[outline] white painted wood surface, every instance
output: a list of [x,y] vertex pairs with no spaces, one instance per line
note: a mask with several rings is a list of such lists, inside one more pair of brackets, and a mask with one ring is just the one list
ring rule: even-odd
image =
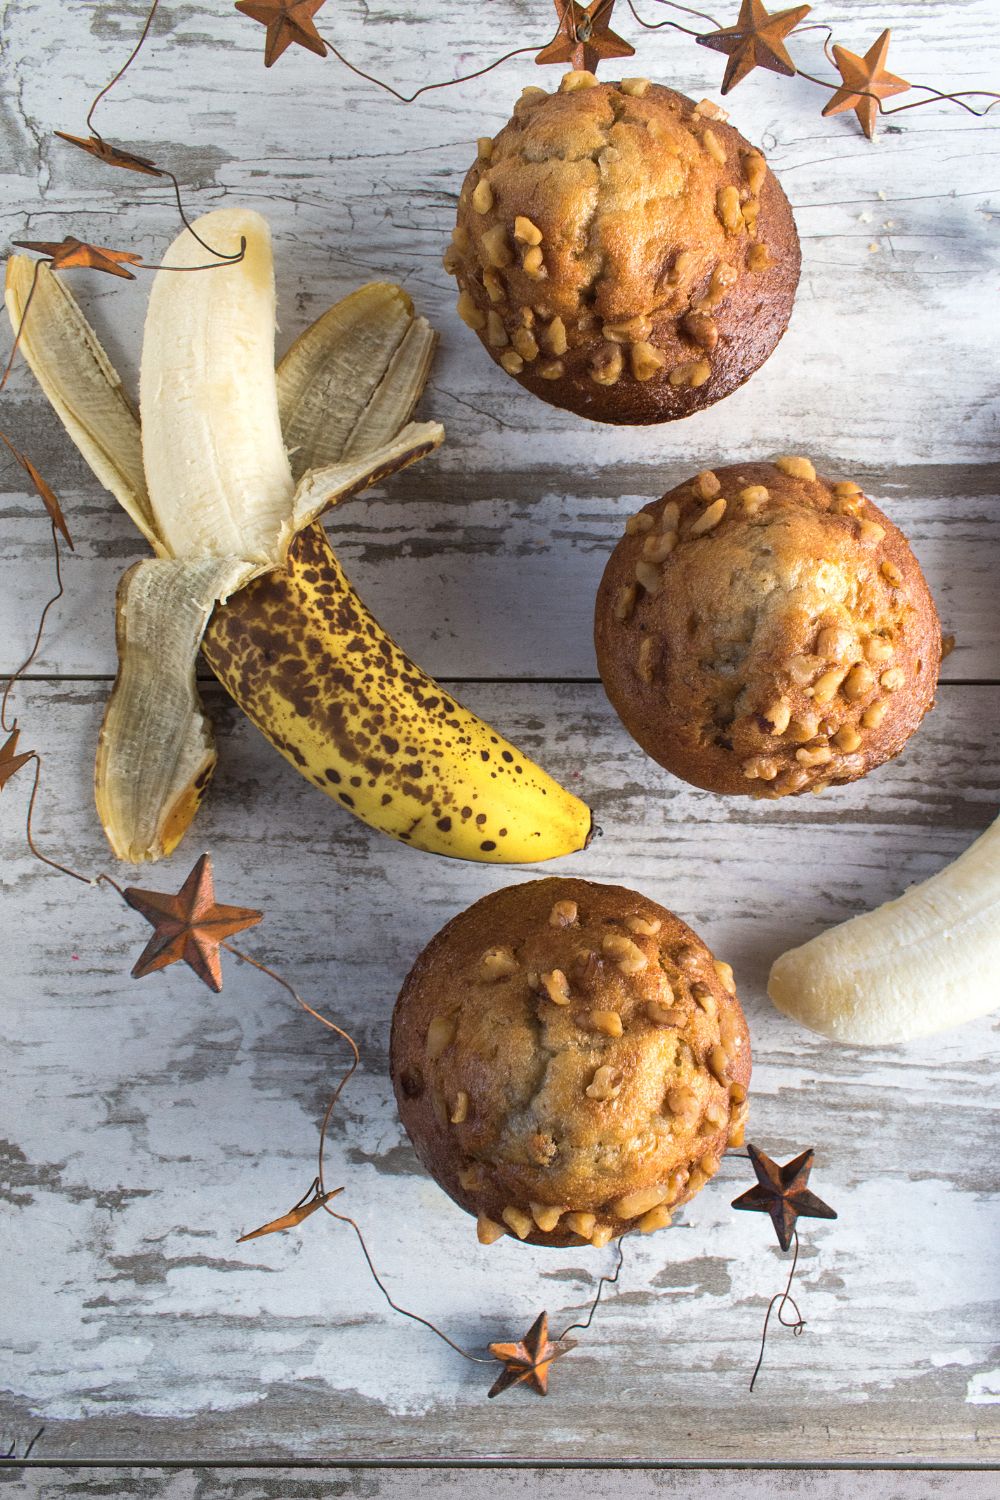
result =
[[[5,1085],[0,1133],[9,1142],[0,1369],[2,1433],[46,1428],[42,1456],[75,1459],[511,1457],[607,1460],[997,1461],[1000,1444],[1000,1183],[996,1172],[997,1018],[903,1049],[838,1049],[777,1017],[763,994],[768,962],[782,947],[901,890],[956,855],[995,815],[998,783],[996,335],[997,123],[940,110],[903,114],[872,148],[843,119],[822,123],[809,85],[756,75],[731,97],[732,119],[767,148],[796,208],[805,258],[792,330],[753,382],[711,411],[662,431],[605,431],[542,407],[497,373],[456,317],[439,256],[474,137],[499,126],[521,84],[538,80],[530,58],[405,110],[302,51],[263,72],[260,30],[232,10],[167,2],[147,51],[98,119],[105,134],[177,168],[193,208],[247,200],[268,211],[275,229],[285,342],[333,298],[372,275],[402,279],[443,334],[427,407],[449,430],[444,453],[338,518],[344,560],[380,616],[432,671],[467,682],[462,695],[592,800],[606,836],[565,870],[633,884],[679,910],[735,968],[754,1033],[753,1138],[778,1155],[817,1146],[816,1188],[841,1219],[806,1225],[800,1288],[806,1335],[775,1333],[756,1395],[746,1392],[765,1303],[786,1269],[765,1221],[729,1213],[747,1165],[733,1159],[672,1231],[630,1246],[625,1273],[579,1350],[555,1373],[551,1398],[483,1401],[486,1378],[382,1304],[345,1232],[314,1220],[299,1234],[235,1248],[235,1234],[286,1207],[305,1186],[335,1053],[271,982],[231,962],[218,999],[180,970],[134,985],[127,972],[149,929],[114,901],[47,873],[22,851],[23,778],[2,793]],[[707,462],[791,449],[863,482],[913,537],[956,645],[935,711],[901,759],[858,786],[773,807],[730,802],[682,786],[648,763],[622,733],[594,677],[589,614],[604,555],[626,509]],[[175,888],[202,847],[213,850],[220,898],[264,906],[267,922],[245,942],[356,1030],[366,1059],[333,1132],[332,1159],[395,1295],[471,1344],[522,1330],[542,1305],[564,1322],[589,1296],[604,1254],[476,1246],[470,1222],[423,1177],[399,1129],[384,1068],[391,1001],[415,953],[445,918],[514,873],[444,863],[380,839],[310,790],[212,689],[221,746],[221,770],[189,844],[140,883]],[[0,105],[2,221],[8,238],[79,236],[161,252],[175,224],[162,186],[104,171],[50,137],[54,127],[80,131],[88,99],[127,54],[142,8],[23,0],[3,13],[7,87]],[[4,397],[4,425],[58,487],[79,547],[37,669],[15,700],[27,738],[49,752],[37,837],[86,868],[109,867],[89,794],[94,737],[111,669],[112,583],[141,546],[91,480],[22,370]],[[457,4],[402,15],[344,2],[323,13],[348,56],[405,86],[470,66],[551,24],[545,5],[504,4]],[[845,45],[860,51],[893,24],[893,70],[943,86],[995,87],[1000,70],[991,0],[889,0],[824,9]],[[0,670],[22,657],[51,576],[45,520],[8,471],[0,504]],[[698,96],[717,91],[719,61],[686,40],[640,34],[625,12],[620,27],[641,49],[626,71],[657,75]],[[74,280],[122,369],[134,372],[145,288],[102,284],[84,274]],[[309,1494],[292,1479],[245,1493]],[[918,1495],[894,1475],[879,1493]]]

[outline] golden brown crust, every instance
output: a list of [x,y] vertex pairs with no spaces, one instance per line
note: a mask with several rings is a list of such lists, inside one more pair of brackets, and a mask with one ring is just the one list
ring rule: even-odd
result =
[[728,1143],[741,1143],[751,1063],[749,1035],[728,966],[717,963],[700,939],[670,911],[625,888],[552,877],[502,889],[480,900],[447,924],[421,953],[402,987],[392,1019],[391,1070],[401,1119],[423,1164],[448,1194],[479,1221],[485,1242],[504,1231],[546,1246],[603,1242],[631,1228],[656,1229],[712,1175]]
[[717,469],[685,482],[632,518],[607,564],[596,601],[595,638],[599,667],[608,696],[631,734],[651,757],[688,783],[722,793],[777,797],[855,780],[898,753],[933,703],[941,652],[940,624],[924,576],[903,534],[852,482],[817,479],[808,458],[789,458]]
[[[456,230],[444,264],[459,280],[459,311],[498,363],[541,399],[599,421],[640,424],[668,421],[714,403],[745,381],[769,356],[787,326],[799,273],[799,242],[786,196],[760,153],[735,130],[675,91],[640,80],[597,84],[592,75],[568,74],[558,94],[526,89],[510,121],[492,141],[485,139],[460,195]],[[591,86],[571,88],[573,79],[590,80]]]

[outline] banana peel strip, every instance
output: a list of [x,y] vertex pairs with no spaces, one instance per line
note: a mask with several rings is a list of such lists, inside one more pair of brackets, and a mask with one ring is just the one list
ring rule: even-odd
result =
[[[98,480],[117,499],[157,555],[168,555],[158,535],[146,485],[138,417],[110,360],[65,283],[44,264],[22,255],[12,255],[7,261],[5,299],[12,327],[21,330],[19,347],[58,417]],[[29,315],[24,316],[29,294],[32,298]],[[32,296],[31,289],[37,266],[37,282]]]
[[[290,516],[277,541],[273,558],[264,563],[235,558],[172,559],[156,528],[143,469],[140,422],[119,377],[74,298],[59,278],[42,265],[21,345],[40,386],[96,477],[118,500],[158,556],[130,567],[120,582],[115,613],[119,668],[100,732],[95,772],[96,808],[116,856],[135,863],[169,855],[190,825],[217,762],[212,729],[196,687],[196,658],[213,609],[254,578],[283,566],[294,536],[336,504],[423,457],[444,441],[440,423],[408,423],[429,373],[437,336],[425,319],[414,317],[409,296],[388,282],[359,288],[320,317],[291,347],[276,371],[279,411],[296,485]],[[13,328],[19,328],[36,263],[15,255],[8,261],[6,301]]]
[[353,292],[329,309],[292,344],[277,369],[278,412],[294,478],[298,481],[309,468],[330,466],[349,456],[358,457],[392,439],[409,419],[426,379],[437,338],[424,319],[414,319],[411,299],[401,288],[389,283],[370,283]]
[[[428,378],[437,343],[437,335],[425,318],[420,317],[413,320],[392,357],[382,380],[370,395],[341,455],[342,459],[359,456],[372,451],[391,441],[411,415]],[[315,455],[309,467],[316,467]]]
[[408,423],[395,439],[352,461],[346,460],[328,467],[309,470],[300,481],[295,491],[290,528],[282,538],[281,559],[283,564],[293,537],[318,519],[333,505],[353,496],[424,457],[441,444],[444,434],[439,423]]
[[196,687],[196,665],[201,642],[215,607],[252,580],[282,565],[294,535],[340,499],[354,494],[430,452],[440,441],[438,424],[410,424],[395,442],[362,460],[308,473],[297,490],[295,519],[276,563],[263,564],[238,558],[156,559],[137,563],[124,574],[117,593],[116,636],[119,667],[100,732],[95,772],[96,804],[102,824],[117,858],[135,863],[156,860],[172,852],[193,819],[217,762],[212,729]]
[[214,771],[216,756],[213,732],[198,692],[195,673],[199,644],[215,607],[262,570],[243,560],[213,558],[201,560],[148,559],[135,564],[124,573],[117,590],[116,627],[119,669],[99,735],[95,769],[95,793],[98,812],[116,857],[134,863],[157,859],[172,852],[191,821]]

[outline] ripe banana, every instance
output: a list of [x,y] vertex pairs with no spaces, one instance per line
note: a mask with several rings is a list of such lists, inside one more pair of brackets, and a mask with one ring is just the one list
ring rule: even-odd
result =
[[202,643],[205,657],[227,690],[282,754],[308,778],[368,823],[413,846],[463,858],[500,862],[540,862],[586,846],[592,829],[589,810],[488,725],[460,705],[401,651],[365,608],[343,572],[321,524],[300,533],[290,547],[284,569],[253,580],[213,615]]
[[[123,504],[158,556],[128,570],[118,592],[120,668],[102,731],[95,778],[99,811],[116,854],[137,861],[171,852],[193,816],[216,762],[210,726],[197,695],[193,652],[210,615],[204,652],[238,703],[297,768],[368,823],[417,847],[460,857],[503,862],[552,858],[586,846],[592,825],[588,808],[449,697],[405,657],[359,602],[316,519],[330,505],[427,454],[444,436],[438,424],[406,425],[428,373],[436,337],[399,287],[364,286],[323,315],[290,349],[275,375],[271,361],[274,297],[268,228],[257,214],[223,210],[198,222],[202,234],[246,239],[244,261],[205,273],[157,273],[142,354],[144,472],[138,464],[140,426],[101,344],[61,281],[43,266],[21,342],[29,363],[90,467]],[[6,301],[13,324],[20,326],[33,267],[23,256],[10,258]],[[173,244],[164,265],[191,265],[200,249],[186,233]]]
[[934,876],[873,911],[858,916],[779,956],[771,970],[767,992],[778,1009],[811,1029],[840,1042],[866,1044],[900,1042],[941,1031],[987,1013],[1000,1006],[1000,818],[955,861]]

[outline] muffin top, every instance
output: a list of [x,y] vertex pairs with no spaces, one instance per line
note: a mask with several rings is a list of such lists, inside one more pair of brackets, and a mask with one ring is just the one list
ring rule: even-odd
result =
[[749,1036],[728,965],[716,962],[702,941],[671,912],[626,888],[552,877],[507,888],[485,897],[453,920],[429,943],[406,979],[394,1011],[391,1048],[392,1073],[401,1119],[423,1163],[446,1192],[478,1219],[484,1243],[506,1232],[542,1245],[601,1244],[630,1227],[657,1228],[669,1222],[670,1209],[694,1195],[715,1171],[728,1142],[741,1141],[750,1064]]
[[799,270],[798,242],[788,202],[761,154],[721,118],[719,110],[642,79],[600,84],[590,73],[569,73],[552,96],[538,88],[525,89],[511,119],[494,140],[485,137],[461,192],[456,230],[444,263],[460,282],[459,312],[505,369],[545,399],[599,420],[634,423],[665,421],[715,401],[746,379],[770,353],[787,324]]
[[897,753],[933,703],[941,650],[940,622],[919,565],[901,531],[852,482],[819,479],[808,458],[790,457],[705,471],[631,517],[607,565],[596,602],[595,637],[600,671],[609,697],[630,732],[648,754],[686,781],[718,792],[775,797],[853,780]]

